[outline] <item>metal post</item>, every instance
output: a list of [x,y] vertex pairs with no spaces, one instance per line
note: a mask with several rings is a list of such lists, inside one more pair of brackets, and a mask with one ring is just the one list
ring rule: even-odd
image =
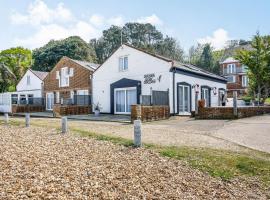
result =
[[25,126],[28,127],[30,126],[30,113],[26,113],[25,116]]
[[134,146],[136,147],[140,147],[142,146],[141,137],[141,120],[134,120]]
[[198,115],[198,92],[195,92],[195,115]]
[[62,117],[61,120],[62,129],[62,133],[64,134],[68,132],[68,128],[67,117]]
[[8,113],[4,113],[5,123],[8,124],[9,122],[9,117]]
[[237,116],[238,115],[237,106],[237,91],[233,91],[233,110],[234,116]]

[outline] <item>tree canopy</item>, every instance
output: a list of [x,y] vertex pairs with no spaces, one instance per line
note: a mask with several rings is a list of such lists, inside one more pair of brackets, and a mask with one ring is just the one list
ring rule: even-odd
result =
[[253,38],[251,43],[252,49],[253,50],[239,50],[236,57],[240,62],[248,67],[249,86],[250,92],[254,94],[255,97],[256,95],[258,100],[264,102],[265,99],[269,96],[270,90],[270,36],[261,36],[258,32]]
[[181,48],[177,41],[173,38],[168,36],[164,36],[161,32],[156,29],[156,27],[148,23],[147,24],[137,23],[127,23],[122,27],[112,26],[108,29],[103,31],[103,35],[98,39],[94,39],[90,41],[90,45],[94,46],[99,63],[101,63],[121,45],[121,42],[130,44],[135,47],[143,49],[153,53],[159,54],[163,56],[168,57],[175,60],[183,61],[184,52]]
[[97,62],[96,55],[94,48],[89,44],[88,44],[78,36],[72,36],[62,40],[52,40],[48,43],[42,47],[34,50],[33,53],[34,64],[32,68],[36,70],[45,71],[50,71],[60,59],[64,56],[70,57],[70,58],[79,60],[83,60],[91,62]]
[[29,67],[31,66],[32,60],[32,54],[30,50],[22,47],[15,47],[17,48],[12,48],[4,50],[0,52],[0,87],[2,91],[6,91],[10,89],[8,88],[14,88],[11,90],[14,90],[16,85]]

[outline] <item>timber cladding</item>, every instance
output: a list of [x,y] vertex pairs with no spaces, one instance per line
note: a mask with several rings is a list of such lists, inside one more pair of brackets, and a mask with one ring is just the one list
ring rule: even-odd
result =
[[[59,91],[66,91],[84,89],[88,89],[90,94],[92,90],[92,86],[90,77],[93,73],[94,72],[82,66],[75,62],[71,59],[67,57],[63,57],[56,65],[44,80],[44,92]],[[59,79],[57,79],[57,70],[60,74],[61,72],[61,68],[63,68],[64,67],[73,68],[73,76],[69,78],[69,86],[65,87],[59,87]]]

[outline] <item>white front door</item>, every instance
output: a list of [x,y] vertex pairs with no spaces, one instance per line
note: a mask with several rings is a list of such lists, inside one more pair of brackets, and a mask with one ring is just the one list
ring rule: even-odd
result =
[[53,110],[54,100],[54,95],[51,91],[51,93],[47,93],[46,96],[46,110]]
[[178,90],[178,102],[179,114],[182,115],[189,115],[190,113],[190,87],[186,85],[179,85]]
[[132,87],[128,88],[118,88],[114,90],[114,110],[116,114],[130,114],[131,112],[131,105],[136,104],[137,104],[137,92],[135,87]]

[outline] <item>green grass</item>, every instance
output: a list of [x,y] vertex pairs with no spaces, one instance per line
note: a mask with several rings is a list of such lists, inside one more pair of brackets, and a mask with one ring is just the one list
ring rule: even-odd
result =
[[128,147],[129,147],[133,146],[133,142],[132,140],[119,137],[107,135],[98,134],[91,132],[78,129],[71,129],[71,131],[77,133],[81,136],[86,137],[86,136],[89,137],[93,138],[97,140],[104,141],[109,141],[113,143],[113,144],[122,145]]
[[270,97],[266,99],[265,102],[266,104],[270,104]]
[[266,185],[270,186],[270,158],[269,154],[262,153],[258,152],[256,154],[265,158],[266,159],[259,158],[253,155],[222,150],[217,150],[205,148],[178,147],[177,147],[163,147],[158,150],[161,155],[172,158],[186,161],[189,165],[193,167],[202,171],[207,172],[214,177],[219,177],[224,180],[228,180],[237,176],[256,176]]

